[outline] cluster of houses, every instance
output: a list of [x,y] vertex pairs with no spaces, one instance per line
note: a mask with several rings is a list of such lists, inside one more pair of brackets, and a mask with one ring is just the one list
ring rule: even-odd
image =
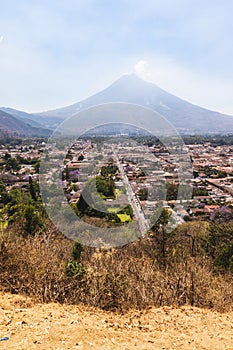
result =
[[[164,201],[164,205],[172,207],[179,202],[175,199],[166,201],[166,184],[169,183],[179,187],[180,182],[179,175],[179,166],[183,169],[183,179],[186,171],[193,190],[193,194],[189,201],[188,209],[182,212],[182,216],[189,216],[193,218],[208,217],[220,206],[233,204],[233,147],[224,145],[216,147],[208,143],[186,145],[179,150],[180,154],[178,163],[176,156],[161,145],[153,145],[149,147],[135,142],[123,141],[117,144],[109,142],[102,145],[92,140],[78,140],[69,150],[64,162],[64,170],[65,176],[63,184],[66,189],[67,200],[71,203],[77,203],[78,200],[87,180],[99,171],[100,167],[104,165],[112,153],[112,149],[117,150],[118,157],[134,193],[137,197],[146,218],[150,217],[159,201]],[[45,142],[38,141],[28,145],[17,145],[9,147],[1,146],[0,151],[1,178],[7,186],[22,186],[28,181],[30,176],[38,181],[38,170],[32,160],[39,160],[45,148]],[[14,171],[6,170],[4,166],[6,156],[20,160],[20,168]],[[120,188],[124,185],[119,178],[115,185]],[[187,153],[190,160],[189,167],[186,167]],[[52,182],[53,169],[50,169],[50,176]]]
[[[29,176],[33,179],[38,181],[39,177],[38,171],[40,159],[46,145],[44,141],[35,141],[34,143],[28,144],[21,144],[9,146],[1,145],[0,148],[0,169],[1,167],[0,179],[4,182],[7,187],[11,188],[12,186],[17,187],[23,187],[29,180]],[[17,168],[11,167],[7,168],[6,165],[9,158],[16,161]],[[38,167],[34,165],[38,162]]]

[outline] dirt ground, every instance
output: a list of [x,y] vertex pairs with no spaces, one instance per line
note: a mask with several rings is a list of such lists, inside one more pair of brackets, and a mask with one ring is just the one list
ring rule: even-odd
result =
[[8,340],[0,341],[0,350],[5,349],[23,350],[32,349],[44,350],[89,349],[97,350],[112,349],[138,349],[142,350],[157,349],[180,349],[184,350],[205,349],[215,350],[219,349],[228,350],[233,350],[233,312],[223,314],[208,310],[189,307],[173,308],[167,307],[150,309],[142,312],[132,311],[123,316],[93,308],[88,308],[81,305],[77,306],[71,306],[55,304],[39,304],[23,296],[0,293],[0,338],[9,336]]

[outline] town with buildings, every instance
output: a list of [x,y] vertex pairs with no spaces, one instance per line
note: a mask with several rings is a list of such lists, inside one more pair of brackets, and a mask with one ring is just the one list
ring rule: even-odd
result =
[[[114,183],[114,196],[102,196],[109,212],[116,212],[121,211],[125,206],[130,205],[134,211],[133,219],[138,221],[142,234],[150,228],[150,219],[159,205],[169,209],[175,217],[176,222],[180,223],[191,220],[210,220],[219,207],[233,205],[233,147],[226,145],[217,146],[207,142],[196,144],[186,144],[180,152],[178,163],[176,155],[172,154],[164,146],[156,144],[148,145],[144,142],[139,142],[124,137],[119,139],[115,138],[105,141],[89,139],[79,140],[70,147],[63,162],[63,177],[62,182],[64,189],[64,194],[68,202],[73,205],[77,205],[87,182],[92,178],[97,176],[101,177],[101,168],[114,165],[117,170],[112,174],[108,174]],[[28,185],[29,179],[39,182],[39,167],[41,158],[46,148],[46,140],[33,140],[28,142],[11,145],[2,145],[0,149],[1,163],[1,180],[9,191],[13,187],[23,188]],[[178,194],[180,185],[179,168],[185,169],[185,164],[188,155],[190,162],[187,176],[189,180],[186,184],[191,190],[191,196],[180,198]],[[47,177],[48,183],[53,183],[53,175],[56,170],[51,167],[48,172]],[[123,222],[127,221],[127,216],[118,215]],[[60,158],[59,150],[54,157]],[[182,164],[182,154],[186,155]],[[186,177],[184,169],[182,180]]]

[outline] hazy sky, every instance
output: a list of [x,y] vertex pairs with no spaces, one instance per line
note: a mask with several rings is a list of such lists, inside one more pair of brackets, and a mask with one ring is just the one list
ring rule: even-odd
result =
[[233,42],[232,38],[233,28],[233,0],[142,0],[120,0],[116,1],[98,0],[9,0],[1,1],[0,20],[0,106],[8,106],[29,111],[40,111],[72,104],[106,87],[123,74],[135,72],[143,78],[155,83],[164,89],[196,104],[233,115]]

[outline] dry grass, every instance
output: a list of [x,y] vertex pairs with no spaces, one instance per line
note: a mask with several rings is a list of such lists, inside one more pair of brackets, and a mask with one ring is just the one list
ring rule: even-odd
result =
[[205,308],[212,308],[221,312],[233,310],[233,286],[232,275],[213,275],[212,265],[209,259],[198,256],[194,257],[188,256],[184,259],[171,259],[165,267],[160,265],[155,252],[153,239],[146,239],[132,244],[121,249],[115,249],[102,251],[85,247],[81,262],[86,268],[86,272],[81,281],[66,275],[65,268],[67,262],[70,258],[73,243],[50,228],[47,234],[24,238],[15,234],[7,233],[1,238],[0,271],[0,290],[15,293],[20,293],[36,297],[38,301],[47,302],[56,302],[74,304],[81,302],[90,306],[100,307],[105,310],[111,310],[125,312],[131,309],[143,309],[153,306],[175,306],[190,305]]

